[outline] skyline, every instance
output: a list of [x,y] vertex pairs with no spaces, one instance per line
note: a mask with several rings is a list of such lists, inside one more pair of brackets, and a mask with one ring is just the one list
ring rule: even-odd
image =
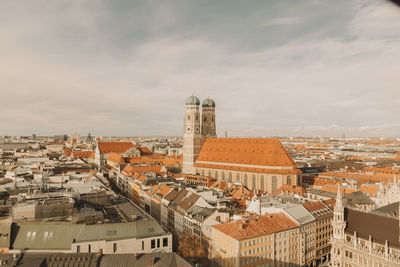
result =
[[0,52],[3,59],[0,63],[0,86],[3,99],[0,114],[0,135],[52,135],[61,133],[124,136],[183,136],[183,122],[186,98],[193,94],[203,100],[208,96],[216,100],[217,134],[222,137],[226,129],[229,136],[325,136],[368,137],[399,137],[400,123],[396,120],[400,111],[400,91],[396,87],[400,81],[397,72],[400,59],[400,23],[398,17],[400,10],[390,2],[374,0],[362,1],[311,1],[297,1],[295,6],[288,1],[243,3],[238,1],[149,3],[121,1],[80,1],[76,2],[60,1],[50,3],[43,1],[4,1],[0,3],[0,19],[3,25],[0,31]]

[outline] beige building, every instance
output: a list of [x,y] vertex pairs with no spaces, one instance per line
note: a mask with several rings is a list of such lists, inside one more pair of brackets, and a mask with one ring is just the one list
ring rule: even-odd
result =
[[200,122],[200,100],[194,96],[190,96],[186,102],[186,111],[183,156],[183,172],[187,174],[196,174],[215,178],[221,181],[241,183],[251,189],[259,189],[270,193],[274,192],[284,184],[295,185],[301,185],[301,171],[297,168],[296,164],[287,151],[277,139],[259,138],[216,138],[216,129],[215,102],[210,99],[206,99],[202,105],[202,114]]
[[341,266],[346,267],[367,266],[376,267],[387,267],[400,266],[399,217],[398,205],[395,212],[396,217],[370,212],[369,213],[345,208],[340,190],[338,190],[334,211],[333,232],[331,255],[331,266],[337,267]]
[[300,263],[299,252],[299,225],[283,213],[276,214],[254,215],[254,217],[216,225],[212,226],[212,259],[215,266],[274,266],[296,266]]

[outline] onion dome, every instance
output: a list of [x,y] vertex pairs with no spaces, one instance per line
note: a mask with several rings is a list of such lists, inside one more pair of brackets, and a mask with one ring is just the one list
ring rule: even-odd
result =
[[204,100],[202,104],[202,107],[215,107],[215,101],[210,98],[208,98]]
[[198,97],[197,99],[197,97],[193,95],[189,97],[186,101],[186,105],[200,105],[200,101]]

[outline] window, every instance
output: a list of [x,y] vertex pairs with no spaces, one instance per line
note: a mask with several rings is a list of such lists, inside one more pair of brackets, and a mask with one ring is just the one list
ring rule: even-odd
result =
[[243,182],[246,187],[248,184],[248,178],[246,173],[244,176],[244,182]]
[[256,188],[256,177],[254,173],[252,176],[252,188]]
[[117,243],[113,243],[113,253],[116,253],[117,249]]
[[272,193],[276,191],[277,189],[277,177],[276,176],[272,176]]
[[168,246],[168,238],[163,238],[163,247],[164,247]]
[[161,247],[160,246],[160,239],[157,239],[157,248]]
[[204,116],[204,122],[208,121],[207,120],[206,116],[205,118]]
[[229,172],[229,176],[228,181],[231,182],[232,182],[232,174],[233,173]]
[[289,176],[287,176],[287,184],[290,185],[291,185],[291,177]]
[[152,239],[151,242],[151,249],[154,249],[155,247],[155,239]]
[[225,178],[225,172],[223,170],[222,175],[222,179],[224,182]]
[[77,245],[77,253],[80,253],[80,245]]
[[144,241],[142,241],[142,250],[144,250]]
[[238,172],[236,175],[236,182],[239,182],[240,180],[240,175]]
[[91,245],[89,243],[88,248],[88,253],[91,253]]
[[192,119],[191,118],[189,114],[188,116],[188,120]]
[[264,175],[262,175],[260,176],[261,190],[265,190],[264,177]]

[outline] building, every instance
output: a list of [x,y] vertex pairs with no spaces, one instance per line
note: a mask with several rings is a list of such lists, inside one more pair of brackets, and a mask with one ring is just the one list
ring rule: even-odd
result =
[[331,240],[332,227],[333,211],[324,202],[321,201],[317,202],[313,202],[307,203],[303,205],[316,219],[315,226],[315,263],[321,263],[326,261],[329,255],[331,249],[330,238]]
[[300,264],[299,237],[299,224],[281,212],[276,214],[268,214],[245,218],[228,223],[224,223],[212,226],[212,259],[217,266],[297,266]]
[[95,163],[99,166],[103,166],[105,165],[110,154],[111,153],[122,155],[125,157],[137,157],[141,155],[139,149],[131,142],[98,142],[95,151]]
[[216,138],[216,127],[215,102],[208,98],[202,104],[202,115],[200,121],[200,100],[194,96],[190,96],[186,102],[186,108],[183,157],[183,173],[188,174],[194,174],[212,177],[222,181],[239,182],[250,188],[263,190],[270,193],[274,192],[284,184],[295,185],[301,185],[301,171],[297,168],[296,164],[287,151],[277,139],[257,138]]
[[366,212],[345,208],[345,204],[340,190],[338,190],[334,209],[333,232],[331,255],[331,266],[337,267],[340,266],[400,266],[400,248],[399,223],[398,212],[396,217],[392,217],[385,214]]

